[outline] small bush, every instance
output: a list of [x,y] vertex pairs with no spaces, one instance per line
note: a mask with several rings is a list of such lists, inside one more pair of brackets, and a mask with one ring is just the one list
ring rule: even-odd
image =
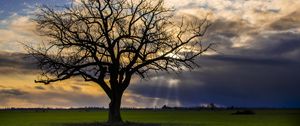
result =
[[239,110],[231,114],[234,115],[253,115],[256,113],[252,110],[243,110],[241,111]]

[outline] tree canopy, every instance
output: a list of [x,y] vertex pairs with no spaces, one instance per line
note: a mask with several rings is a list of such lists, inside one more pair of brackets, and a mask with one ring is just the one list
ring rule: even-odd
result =
[[38,47],[28,47],[29,52],[38,60],[39,67],[42,71],[42,77],[35,82],[48,84],[53,82],[60,81],[76,76],[80,76],[86,81],[91,81],[100,85],[113,102],[116,96],[121,97],[123,92],[128,86],[133,75],[138,75],[143,78],[147,77],[147,73],[151,72],[168,71],[179,72],[183,70],[192,69],[197,66],[195,58],[210,49],[212,44],[202,44],[201,40],[210,24],[206,19],[190,18],[178,16],[175,10],[165,7],[164,0],[86,0],[60,9],[43,6],[37,14],[35,20],[37,24],[39,34],[46,37],[45,41]]

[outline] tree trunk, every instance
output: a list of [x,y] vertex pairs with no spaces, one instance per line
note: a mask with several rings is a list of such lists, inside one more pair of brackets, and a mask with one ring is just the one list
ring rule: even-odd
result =
[[121,116],[120,111],[121,104],[122,92],[118,92],[114,93],[111,99],[111,101],[109,105],[109,114],[108,123],[112,124],[116,124],[123,123]]

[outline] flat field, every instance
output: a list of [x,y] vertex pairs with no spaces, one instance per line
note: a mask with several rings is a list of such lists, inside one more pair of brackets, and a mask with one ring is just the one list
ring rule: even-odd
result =
[[[300,110],[254,110],[255,115],[231,115],[237,110],[217,110],[213,111],[205,110],[194,111],[190,110],[122,110],[122,116],[124,121],[136,122],[139,123],[146,123],[159,124],[163,126],[300,126]],[[104,122],[107,118],[107,110],[91,110],[87,111],[83,110],[49,110],[45,111],[25,110],[0,110],[0,126],[60,126],[63,124],[70,124]]]

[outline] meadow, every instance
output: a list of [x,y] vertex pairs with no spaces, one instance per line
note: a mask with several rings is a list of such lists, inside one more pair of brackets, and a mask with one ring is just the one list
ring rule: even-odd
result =
[[[193,110],[122,110],[122,116],[124,121],[127,121],[141,123],[147,123],[158,124],[164,126],[300,126],[300,110],[254,110],[256,114],[254,115],[231,115],[237,110],[217,110],[213,111],[207,110],[201,110],[197,111]],[[91,123],[100,122],[104,122],[107,118],[107,110],[91,110],[87,111],[83,110],[49,110],[45,111],[25,110],[0,110],[0,126],[62,126],[66,124]]]

